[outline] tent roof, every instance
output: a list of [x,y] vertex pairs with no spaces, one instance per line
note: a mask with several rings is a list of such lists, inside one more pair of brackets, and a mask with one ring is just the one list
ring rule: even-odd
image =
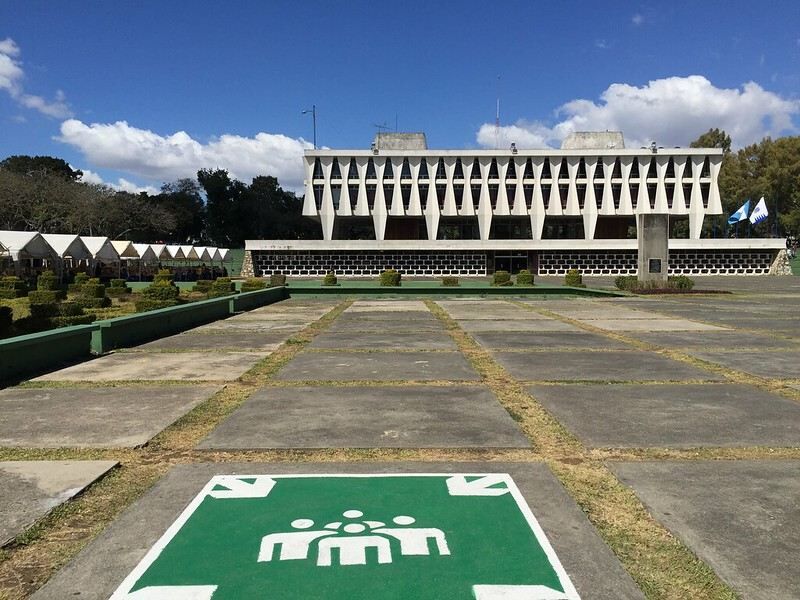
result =
[[207,251],[212,261],[221,260],[221,258],[218,252],[218,248],[216,247],[207,247]]
[[219,248],[218,251],[220,258],[221,261],[226,261],[229,255],[229,249],[225,248]]
[[60,258],[70,257],[76,259],[86,259],[91,258],[91,253],[78,235],[72,234],[42,234],[43,237]]
[[166,250],[169,255],[170,259],[185,259],[186,257],[180,245],[167,245]]
[[146,244],[132,244],[132,245],[138,254],[139,258],[143,261],[150,262],[158,262],[158,256],[154,252],[150,245]]
[[194,246],[190,245],[184,245],[180,247],[183,252],[186,259],[193,260],[198,260],[199,256],[195,250]]
[[167,251],[165,244],[149,244],[149,245],[153,252],[156,257],[160,260],[167,260],[172,259]]
[[122,258],[129,258],[134,259],[139,258],[139,254],[134,246],[130,241],[125,241],[115,240],[110,242],[119,256]]
[[198,259],[202,261],[212,261],[212,256],[208,251],[208,247],[195,247],[195,250],[198,256]]
[[116,262],[120,260],[120,256],[107,237],[99,236],[79,236],[91,254],[93,259],[109,262]]
[[45,239],[37,232],[0,230],[0,242],[9,252],[14,261],[19,260],[20,256],[24,258],[52,258],[55,252]]

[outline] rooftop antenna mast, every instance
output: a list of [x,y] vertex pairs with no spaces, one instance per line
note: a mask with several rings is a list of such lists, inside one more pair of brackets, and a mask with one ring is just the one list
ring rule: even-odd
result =
[[376,136],[379,141],[380,139],[380,134],[385,132],[390,131],[391,128],[388,126],[386,122],[382,123],[384,124],[373,124],[373,125],[378,131],[379,136]]

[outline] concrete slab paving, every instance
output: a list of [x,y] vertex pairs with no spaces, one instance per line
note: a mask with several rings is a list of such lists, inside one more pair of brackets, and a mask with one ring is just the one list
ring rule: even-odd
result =
[[797,563],[797,541],[800,537],[800,480],[800,461],[783,460],[675,461],[610,463],[609,467],[623,483],[631,487],[652,514],[704,561],[745,600],[772,600],[780,598],[796,598],[800,585],[800,570]]
[[331,352],[302,353],[294,358],[277,373],[276,379],[290,381],[340,381],[363,380],[381,381],[400,380],[476,380],[480,377],[471,367],[464,356],[456,352],[411,352],[395,353],[387,352],[365,353]]
[[375,312],[393,312],[422,311],[429,312],[427,307],[423,301],[419,300],[357,300],[343,312],[348,313]]
[[719,326],[683,319],[653,318],[655,319],[601,319],[586,321],[586,323],[597,327],[611,331],[720,331],[725,329]]
[[201,332],[194,330],[180,334],[166,337],[128,349],[132,351],[200,351],[217,352],[221,350],[245,352],[250,351],[273,351],[291,335],[286,332],[255,332],[244,330],[236,330],[214,329]]
[[563,348],[606,349],[630,349],[631,346],[605,336],[578,330],[576,331],[543,332],[524,332],[514,331],[504,332],[492,331],[471,333],[472,337],[483,347],[491,349],[536,350]]
[[771,349],[796,348],[798,344],[790,340],[771,336],[745,332],[729,329],[730,330],[696,332],[686,331],[658,332],[634,332],[627,334],[633,338],[660,346],[676,349],[692,348],[729,349],[733,351],[744,348],[767,350]]
[[766,352],[762,353],[746,352],[699,351],[687,350],[688,354],[723,366],[768,379],[793,379],[800,378],[800,350],[789,350],[778,352]]
[[362,388],[318,387],[264,388],[258,391],[202,441],[198,447],[205,449],[349,448],[530,448],[529,441],[487,388],[471,386],[428,387],[424,386],[380,386]]
[[170,380],[193,381],[230,381],[236,379],[259,361],[269,354],[268,352],[258,353],[224,352],[136,353],[127,352],[108,355],[38,377],[32,381],[149,381]]
[[470,320],[480,319],[484,320],[488,319],[497,320],[546,320],[552,318],[536,312],[522,308],[513,308],[476,307],[468,309],[452,310],[447,310],[450,317],[457,320],[465,319]]
[[0,447],[54,448],[61,447],[91,447],[95,448],[134,447],[143,445],[169,425],[222,388],[218,386],[155,386],[149,387],[65,388],[47,388],[43,389],[9,388],[0,391]]
[[229,317],[227,320],[231,322],[252,321],[302,321],[308,323],[312,322],[324,316],[329,311],[319,311],[321,312],[302,310],[296,311],[288,311],[264,313],[255,314],[250,312],[245,312]]
[[[221,474],[269,475],[301,474],[479,473],[483,474],[506,473],[511,476],[550,542],[581,598],[588,600],[613,598],[620,600],[644,599],[643,595],[593,528],[584,514],[543,463],[431,463],[392,462],[388,463],[240,463],[181,465],[174,468],[151,490],[126,511],[32,597],[36,600],[61,600],[79,595],[84,600],[104,600],[109,597],[213,475]],[[258,549],[263,531],[257,529],[253,533],[254,548]],[[503,541],[498,539],[496,549],[486,555],[503,555]],[[341,498],[341,502],[359,504],[359,498]],[[417,572],[420,578],[426,577],[426,569],[422,564]],[[321,589],[309,597],[325,598],[325,591]],[[397,590],[397,597],[405,597],[402,590]]]
[[420,332],[384,331],[363,332],[359,331],[349,332],[333,332],[326,331],[315,337],[310,347],[320,349],[396,350],[457,350],[457,346],[451,337],[445,332],[426,331]]
[[751,446],[800,447],[800,403],[746,385],[728,384],[606,385],[572,386],[537,385],[527,388],[537,400],[588,447],[636,448],[641,447],[690,448],[697,447],[746,447]]
[[0,547],[23,532],[35,522],[45,516],[53,509],[82,492],[88,486],[117,465],[117,461],[9,461],[0,463],[0,488],[3,492],[0,496]]
[[547,309],[552,312],[568,318],[580,320],[613,319],[613,320],[630,319],[654,319],[663,318],[663,316],[653,312],[598,304],[597,306],[574,309],[563,309],[559,308]]
[[403,332],[414,331],[412,332],[433,331],[442,332],[446,330],[442,322],[437,319],[411,319],[399,318],[365,319],[352,318],[344,319],[340,316],[327,327],[325,331],[334,332],[351,332],[355,331],[372,332],[396,331]]
[[288,332],[292,333],[302,330],[310,324],[310,321],[304,320],[241,320],[235,321],[231,319],[225,319],[196,328],[192,331],[199,333],[214,332],[221,330],[228,331],[278,332]]
[[340,322],[385,321],[401,319],[407,322],[438,322],[438,319],[430,311],[426,310],[415,310],[393,311],[376,310],[354,311],[355,312],[344,311],[336,320]]
[[494,356],[515,378],[523,380],[562,381],[674,381],[697,380],[718,380],[722,378],[709,372],[664,357],[654,353],[639,351],[616,351],[594,352],[561,351],[555,354],[536,352],[528,353],[512,352],[495,352]]
[[579,328],[555,319],[519,319],[515,320],[487,319],[463,319],[457,321],[458,325],[463,329],[469,333],[476,332],[499,331],[504,332],[508,331],[525,332],[583,331]]

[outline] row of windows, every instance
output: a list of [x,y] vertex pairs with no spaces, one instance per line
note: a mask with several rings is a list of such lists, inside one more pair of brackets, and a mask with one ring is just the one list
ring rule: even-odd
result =
[[[353,185],[346,186],[333,184],[330,189],[334,208],[339,211],[342,201],[349,202],[351,209],[355,209],[359,186]],[[459,210],[463,210],[465,184],[453,184],[454,201]],[[527,211],[532,208],[534,185],[522,184],[523,194]],[[447,185],[435,185],[435,192],[440,211],[444,209],[447,189]],[[567,209],[569,185],[559,183],[557,190],[562,209]],[[492,208],[497,208],[500,185],[488,184],[488,193]],[[377,185],[367,184],[365,188],[369,210],[373,210],[377,189]],[[410,209],[411,185],[401,185],[400,189],[404,210]],[[577,184],[576,189],[579,209],[583,209],[586,201],[587,189],[586,184]],[[427,209],[429,185],[419,183],[418,189],[422,210]],[[614,183],[611,187],[614,208],[618,210],[620,206],[622,186]],[[630,183],[630,193],[632,206],[635,210],[638,204],[640,184]],[[323,185],[313,185],[313,191],[317,210],[322,209]],[[469,186],[474,208],[478,207],[482,186],[474,184]],[[510,207],[514,204],[518,184],[506,184],[505,189]],[[552,185],[541,185],[545,210],[550,208]],[[597,209],[601,209],[604,185],[596,183],[593,187]],[[710,183],[700,183],[700,190],[704,208],[708,207],[710,188]],[[665,186],[668,208],[672,208],[676,185],[668,182]],[[654,209],[657,188],[657,184],[647,184],[647,196],[652,209]],[[383,184],[383,191],[387,204],[391,202],[394,186]],[[684,202],[688,202],[692,191],[692,184],[682,184]]]
[[[430,173],[434,172],[434,179],[447,179],[444,159],[440,157],[421,160],[418,179],[430,179]],[[657,178],[656,157],[633,157],[630,178],[640,178],[643,171],[646,178]],[[397,159],[386,158],[383,174],[383,180],[394,179],[394,168],[401,168],[400,179],[411,179],[412,175],[408,158]],[[343,168],[347,167],[347,179],[359,179],[356,158],[351,158],[348,165],[346,160],[341,162],[334,156],[331,168],[331,179],[343,179]],[[556,159],[545,158],[540,179],[552,179],[554,170],[558,169],[561,178],[565,178],[568,168],[566,158]],[[534,170],[532,158],[528,158],[523,169],[522,179],[534,179]],[[517,168],[513,159],[508,159],[505,175],[506,179],[517,179]],[[470,180],[482,179],[479,158],[472,160]],[[366,179],[377,179],[377,172],[375,162],[370,156],[366,168]],[[465,170],[461,158],[457,158],[454,168],[454,179],[465,179]],[[489,168],[488,179],[500,179],[498,159],[493,158]],[[665,173],[665,178],[675,178],[676,174],[675,160],[670,156]],[[587,179],[587,166],[585,158],[581,158],[578,166],[577,179]],[[601,179],[605,178],[603,160],[598,158],[595,166],[594,179]],[[314,179],[324,178],[321,160],[317,158],[314,163],[313,174]],[[622,170],[620,158],[616,158],[612,172],[612,178],[622,178]],[[710,177],[710,159],[705,157],[701,170],[700,177]],[[683,178],[691,178],[693,173],[692,160],[686,160],[683,174]]]

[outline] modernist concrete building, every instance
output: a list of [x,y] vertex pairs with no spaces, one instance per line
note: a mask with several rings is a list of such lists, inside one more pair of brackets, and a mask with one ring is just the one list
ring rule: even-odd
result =
[[767,274],[784,242],[776,239],[726,239],[701,237],[706,218],[722,214],[718,185],[722,149],[658,148],[625,149],[621,132],[576,133],[566,139],[561,149],[529,150],[513,147],[503,150],[428,150],[424,134],[380,134],[368,150],[308,150],[305,154],[305,192],[303,214],[320,222],[322,240],[297,241],[247,240],[245,272],[317,277],[330,269],[344,276],[372,277],[390,266],[412,276],[484,276],[500,268],[515,271],[526,267],[541,275],[560,275],[576,267],[588,275],[636,274],[637,266],[636,214],[668,213],[674,231],[682,237],[670,240],[670,272],[677,274]]

